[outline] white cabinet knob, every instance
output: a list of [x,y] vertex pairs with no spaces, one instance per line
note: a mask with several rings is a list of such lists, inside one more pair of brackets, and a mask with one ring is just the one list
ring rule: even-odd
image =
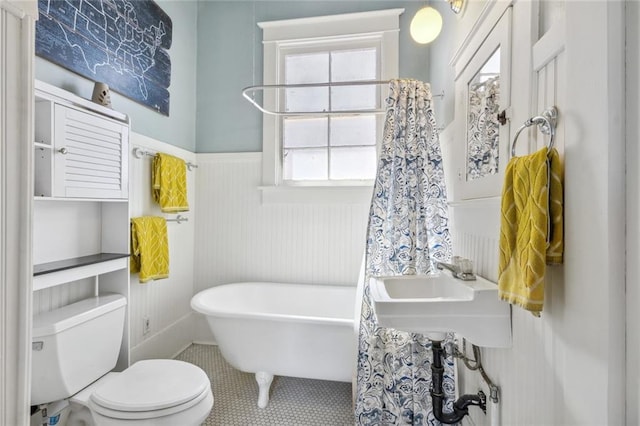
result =
[[65,147],[63,147],[58,150],[59,153],[65,155],[69,152],[67,148]]

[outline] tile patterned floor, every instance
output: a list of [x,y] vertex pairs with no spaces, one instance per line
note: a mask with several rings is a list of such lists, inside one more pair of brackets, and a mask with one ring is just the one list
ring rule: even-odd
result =
[[269,404],[264,410],[257,407],[258,387],[253,374],[240,372],[229,365],[222,357],[216,346],[200,345],[193,344],[175,358],[200,366],[210,376],[214,397],[214,406],[212,412],[203,425],[214,426],[354,426],[351,399],[351,383],[346,383],[275,376],[271,387]]

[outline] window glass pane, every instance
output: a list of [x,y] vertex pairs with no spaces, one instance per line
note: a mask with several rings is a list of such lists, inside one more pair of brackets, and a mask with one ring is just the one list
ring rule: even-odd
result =
[[373,80],[377,79],[377,49],[373,48],[367,48],[369,49],[347,50],[331,52],[331,81],[346,81],[369,80]]
[[376,117],[373,115],[361,115],[359,116],[331,117],[330,126],[330,140],[332,146],[365,145],[376,145]]
[[327,111],[329,107],[328,94],[330,90],[326,87],[312,87],[307,88],[301,88],[285,89],[285,111],[318,112]]
[[328,180],[328,175],[327,165],[328,163],[328,153],[326,148],[324,149],[284,149],[283,179],[288,180]]
[[[329,81],[329,52],[320,52],[318,53],[311,53],[288,55],[285,58],[285,84],[291,84],[324,83]],[[285,90],[285,111],[326,111],[329,107],[328,92],[328,87],[312,87],[308,88],[294,88]]]
[[[374,80],[378,78],[377,63],[377,49],[373,48],[368,49],[348,50],[337,51],[331,52],[331,81],[336,82]],[[331,88],[331,104],[333,110],[370,109],[374,109],[378,107],[378,98],[379,89],[377,85],[362,85],[360,86],[339,86]]]
[[285,56],[285,84],[320,83],[329,82],[329,52],[320,52],[316,53],[293,54]]
[[369,86],[365,85],[360,86],[339,86],[331,88],[331,100],[332,110],[336,111],[353,110],[360,110],[377,109],[378,87],[374,85]]
[[327,139],[328,129],[326,117],[316,118],[298,118],[286,117],[283,121],[283,148],[316,147],[326,147],[328,143]]
[[349,147],[331,148],[330,166],[331,174],[330,178],[338,180],[351,179],[374,179],[376,171],[376,149],[374,145],[369,147]]

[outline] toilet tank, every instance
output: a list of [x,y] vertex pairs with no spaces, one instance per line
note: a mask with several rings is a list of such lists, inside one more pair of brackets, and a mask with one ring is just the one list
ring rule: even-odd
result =
[[34,316],[32,340],[32,366],[31,405],[51,402],[69,397],[90,384],[114,368],[119,354],[124,328],[126,301],[123,295],[106,293],[96,297],[88,298],[52,311]]

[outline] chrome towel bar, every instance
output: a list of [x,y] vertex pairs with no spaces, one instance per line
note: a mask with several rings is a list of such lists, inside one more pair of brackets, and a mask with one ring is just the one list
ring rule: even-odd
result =
[[[135,158],[140,159],[146,156],[152,157],[156,155],[156,153],[151,151],[148,151],[142,148],[138,147],[134,147],[132,151],[133,154]],[[186,162],[187,169],[191,172],[194,168],[198,168],[198,165],[190,162]]]
[[175,218],[167,218],[166,221],[169,222],[176,222],[179,224],[181,224],[183,222],[188,222],[189,219],[188,218],[178,214]]

